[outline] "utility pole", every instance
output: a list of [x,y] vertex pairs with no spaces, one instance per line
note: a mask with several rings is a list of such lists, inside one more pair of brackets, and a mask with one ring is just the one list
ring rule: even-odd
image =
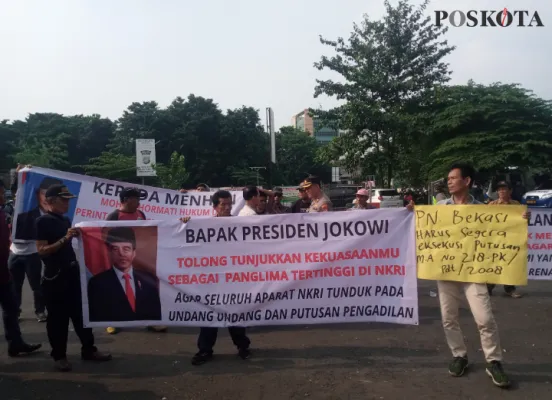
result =
[[257,188],[259,185],[259,172],[261,169],[263,170],[267,169],[264,167],[248,167],[252,170],[255,170],[256,172]]
[[269,134],[270,142],[270,157],[269,168],[270,166],[269,175],[269,186],[272,187],[274,171],[276,163],[276,143],[274,119],[274,113],[271,107],[266,107],[266,123],[267,133]]

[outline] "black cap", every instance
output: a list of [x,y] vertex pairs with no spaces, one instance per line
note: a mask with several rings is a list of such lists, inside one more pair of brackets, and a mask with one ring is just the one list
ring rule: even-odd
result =
[[137,198],[141,200],[145,200],[147,197],[147,193],[144,191],[138,188],[132,187],[128,187],[126,188],[125,188],[121,191],[119,196],[121,201],[122,202],[129,198]]
[[64,185],[53,185],[48,188],[45,194],[46,199],[47,198],[58,197],[66,199],[70,199],[78,197],[69,192],[68,188]]
[[55,185],[62,185],[63,182],[59,179],[51,177],[45,177],[41,182],[39,188],[39,190],[46,190],[52,186]]
[[136,248],[136,240],[135,233],[133,229],[129,227],[116,227],[109,230],[106,236],[105,242],[109,245],[116,243],[131,243],[133,246],[133,248]]
[[506,188],[511,189],[511,186],[509,182],[505,181],[499,181],[497,184],[497,189],[503,187],[501,188]]

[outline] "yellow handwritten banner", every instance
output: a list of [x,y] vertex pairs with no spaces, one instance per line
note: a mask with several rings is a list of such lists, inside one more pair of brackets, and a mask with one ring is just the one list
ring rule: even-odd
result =
[[515,285],[527,285],[527,254],[528,222],[522,217],[527,207],[510,205],[500,206],[476,205],[444,205],[442,206],[415,206],[416,226],[416,249],[418,278],[422,279],[482,283],[489,283]]

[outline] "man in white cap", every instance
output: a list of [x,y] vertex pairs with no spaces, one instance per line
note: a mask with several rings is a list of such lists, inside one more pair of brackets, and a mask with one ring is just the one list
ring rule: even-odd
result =
[[368,200],[370,196],[369,191],[365,189],[359,189],[356,194],[356,202],[350,210],[370,210],[375,208],[372,205],[368,203]]

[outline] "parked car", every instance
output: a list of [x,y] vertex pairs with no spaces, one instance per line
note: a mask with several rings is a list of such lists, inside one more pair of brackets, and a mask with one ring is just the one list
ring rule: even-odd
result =
[[372,206],[379,208],[399,208],[403,207],[403,200],[400,195],[396,189],[380,189],[376,188],[372,190],[372,197],[371,202]]
[[548,208],[552,208],[552,179],[544,182],[535,189],[524,194],[522,197],[521,203],[531,207]]

